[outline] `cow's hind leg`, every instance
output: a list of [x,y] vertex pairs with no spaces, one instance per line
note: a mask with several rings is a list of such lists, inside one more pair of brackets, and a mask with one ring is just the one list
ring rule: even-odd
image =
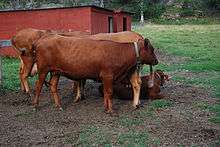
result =
[[134,96],[133,99],[133,106],[136,108],[138,108],[140,104],[140,95],[141,83],[141,79],[138,73],[135,71],[132,75],[130,79],[130,80],[132,87],[134,95],[132,96]]
[[51,79],[50,80],[50,84],[51,92],[53,96],[55,103],[56,107],[60,109],[58,110],[63,110],[61,106],[61,102],[60,98],[58,94],[57,87],[60,75],[52,75]]
[[46,72],[42,72],[44,73],[39,73],[38,77],[39,77],[37,81],[36,82],[36,88],[35,86],[36,91],[35,98],[34,96],[33,103],[34,108],[36,111],[36,109],[39,104],[39,96],[43,85],[47,74]]
[[104,103],[105,109],[107,113],[112,113],[112,90],[113,76],[109,75],[103,75],[102,77],[103,87],[104,99]]

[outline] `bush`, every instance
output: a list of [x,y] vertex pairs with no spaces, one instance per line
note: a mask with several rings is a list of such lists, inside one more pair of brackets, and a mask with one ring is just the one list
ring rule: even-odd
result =
[[180,14],[182,17],[193,16],[194,16],[194,10],[191,8],[185,8],[187,9],[183,9]]
[[153,5],[149,5],[145,10],[144,14],[146,18],[159,18],[166,10],[166,9],[165,5],[161,4],[151,4]]

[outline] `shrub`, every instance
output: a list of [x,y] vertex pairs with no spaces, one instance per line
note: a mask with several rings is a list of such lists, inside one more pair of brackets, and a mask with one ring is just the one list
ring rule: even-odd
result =
[[148,5],[148,6],[145,10],[144,14],[146,18],[159,18],[166,10],[166,8],[164,4],[150,4],[152,5]]

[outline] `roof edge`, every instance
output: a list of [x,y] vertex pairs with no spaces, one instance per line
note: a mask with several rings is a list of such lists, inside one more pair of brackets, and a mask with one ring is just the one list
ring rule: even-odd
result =
[[[99,7],[100,6],[90,5],[82,5],[82,6],[66,7],[61,7],[45,8],[39,8],[29,9],[25,9],[9,10],[0,10],[0,14],[2,12],[13,12],[28,11],[33,11],[46,10],[50,10],[61,9],[65,9],[78,8],[82,8],[86,7],[93,8],[106,11],[110,12],[114,12],[115,11],[110,9]],[[135,13],[123,11],[120,11],[120,13],[124,13],[132,15]]]

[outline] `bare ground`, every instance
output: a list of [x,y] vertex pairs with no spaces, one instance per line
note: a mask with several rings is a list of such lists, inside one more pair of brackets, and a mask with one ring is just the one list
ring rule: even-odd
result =
[[[63,80],[60,84],[60,88],[59,92],[61,92],[64,111],[59,111],[54,108],[53,102],[47,88],[44,88],[41,97],[40,108],[37,112],[33,112],[30,103],[29,97],[19,92],[4,93],[4,95],[0,96],[0,125],[0,144],[4,145],[9,144],[23,145],[56,144],[68,144],[70,143],[77,144],[80,132],[87,126],[94,125],[103,130],[108,134],[112,135],[110,140],[112,144],[117,144],[117,137],[114,136],[115,133],[129,131],[127,127],[121,126],[118,120],[125,115],[131,118],[139,117],[137,113],[133,113],[130,101],[114,99],[114,105],[115,115],[112,116],[104,113],[103,102],[102,98],[99,96],[97,88],[98,84],[89,82],[86,87],[86,100],[77,103],[73,103],[73,93],[70,87],[71,81]],[[166,99],[171,101],[174,104],[170,107],[157,109],[154,113],[155,117],[148,116],[144,116],[143,123],[136,128],[137,130],[145,129],[149,132],[151,137],[160,139],[160,145],[175,145],[180,144],[187,145],[191,145],[195,144],[200,145],[207,145],[215,141],[220,138],[220,127],[209,122],[208,119],[212,114],[209,112],[201,109],[195,105],[201,102],[206,102],[210,104],[214,104],[215,100],[211,98],[210,94],[207,90],[178,83],[171,81],[165,88],[167,95]],[[144,107],[134,112],[140,112],[147,111],[150,101],[144,99]]]
[[[120,146],[120,135],[131,131],[142,132],[146,131],[149,135],[148,144],[155,144],[161,146],[180,145],[193,146],[191,145],[207,146],[220,139],[220,127],[217,125],[208,121],[213,114],[206,110],[201,109],[198,104],[205,102],[209,104],[215,104],[216,100],[211,95],[210,90],[205,89],[184,84],[179,82],[173,81],[168,82],[163,90],[167,94],[165,99],[171,102],[172,106],[155,109],[151,112],[148,110],[152,101],[143,99],[144,107],[134,111],[131,105],[131,101],[127,100],[113,99],[114,115],[109,115],[104,112],[103,101],[98,92],[98,88],[99,84],[92,82],[88,82],[86,86],[86,99],[77,103],[73,103],[74,94],[71,88],[71,81],[63,78],[59,84],[59,92],[62,97],[62,103],[65,111],[59,111],[54,107],[54,103],[47,87],[44,88],[40,97],[40,108],[36,113],[32,109],[29,97],[21,92],[1,92],[0,97],[0,145],[62,145],[66,144],[79,145],[84,145],[82,135],[87,133],[96,134],[90,136],[91,141],[93,146],[97,144],[104,144],[109,143],[115,146]],[[89,132],[88,127],[95,126],[96,131]],[[133,125],[129,125],[129,120],[135,121]],[[160,56],[160,60],[166,60],[165,57]],[[103,138],[107,138],[107,141],[101,142]],[[122,120],[126,117],[127,122]],[[97,140],[101,136],[102,138]],[[96,140],[94,143],[92,140]]]

